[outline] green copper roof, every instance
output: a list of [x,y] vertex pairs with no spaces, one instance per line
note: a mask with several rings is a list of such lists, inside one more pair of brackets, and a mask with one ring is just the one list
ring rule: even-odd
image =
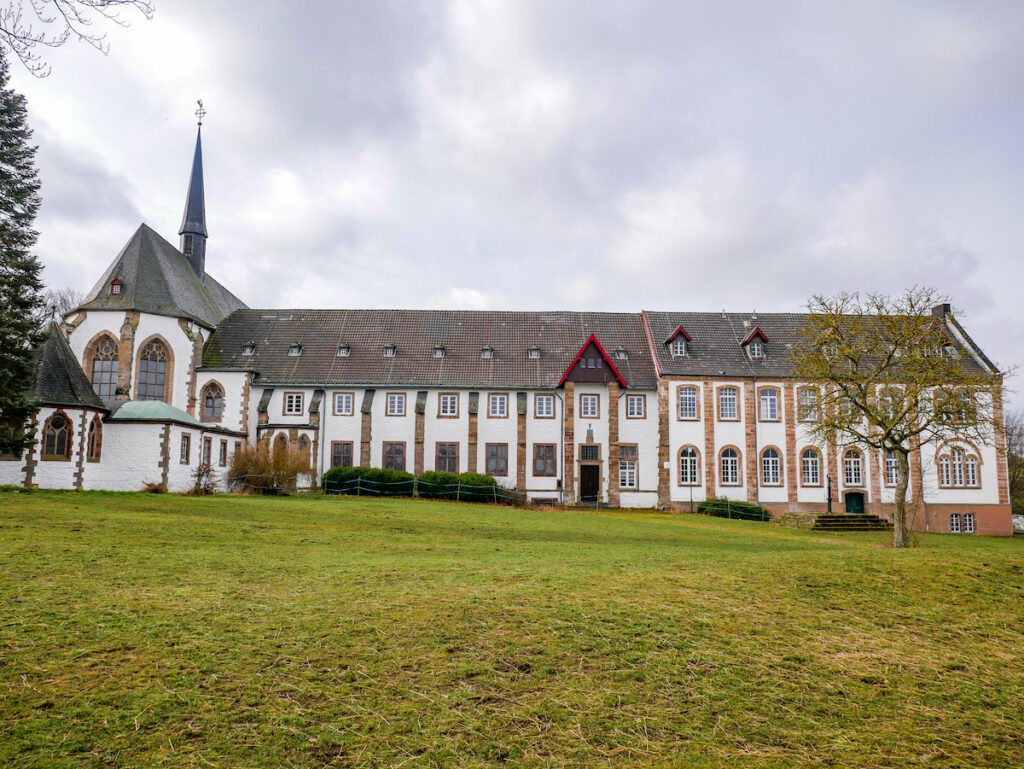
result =
[[115,413],[109,419],[116,420],[154,421],[165,422],[170,421],[197,427],[205,428],[209,427],[185,412],[162,401],[154,400],[138,400],[134,401],[126,401],[120,404]]

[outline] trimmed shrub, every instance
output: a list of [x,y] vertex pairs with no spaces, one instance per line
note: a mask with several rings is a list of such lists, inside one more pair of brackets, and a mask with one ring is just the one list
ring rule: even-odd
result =
[[759,505],[750,502],[730,500],[726,498],[712,497],[698,504],[696,512],[700,514],[719,517],[763,521],[771,520],[771,511]]
[[322,481],[322,485],[326,493],[381,496],[410,496],[414,494],[415,481],[413,474],[389,469],[354,467],[334,467],[325,472]]
[[497,481],[491,476],[475,473],[465,473],[459,474],[430,471],[426,471],[419,476],[417,484],[417,492],[420,497],[435,498],[457,501],[492,502],[500,501]]

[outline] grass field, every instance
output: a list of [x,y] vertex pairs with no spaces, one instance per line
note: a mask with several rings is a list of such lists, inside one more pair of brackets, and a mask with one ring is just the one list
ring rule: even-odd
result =
[[523,510],[424,501],[321,498],[209,498],[103,493],[1,492],[0,511],[0,767],[356,767],[553,767],[1024,766],[1024,540],[925,535],[914,550],[895,552],[876,534],[827,535],[696,516]]

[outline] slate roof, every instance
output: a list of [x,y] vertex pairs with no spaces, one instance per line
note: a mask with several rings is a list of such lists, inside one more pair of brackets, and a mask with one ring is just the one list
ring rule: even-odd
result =
[[190,233],[208,236],[206,225],[201,140],[201,127],[198,132],[193,163],[190,175],[190,180],[182,222],[179,234]]
[[[663,375],[780,378],[791,376],[791,367],[788,360],[789,346],[797,343],[808,315],[798,313],[720,313],[646,311],[644,315],[649,326],[659,367]],[[669,345],[664,342],[681,324],[692,338],[687,344],[687,356],[672,357]],[[759,329],[767,340],[763,346],[764,358],[750,359],[742,343],[752,335],[755,329]],[[964,357],[964,365],[975,366],[974,360]]]
[[44,405],[107,410],[102,401],[94,391],[64,336],[56,324],[51,324],[46,338],[36,353],[36,366],[34,379],[28,395],[30,400]]
[[[88,295],[80,309],[109,310],[135,310],[173,317],[184,317],[212,329],[231,312],[245,307],[244,303],[207,274],[202,282],[184,255],[147,225],[142,224]],[[115,278],[122,282],[122,295],[110,296],[110,284]]]
[[[629,388],[656,389],[657,377],[640,313],[400,310],[295,310],[238,310],[225,319],[207,342],[203,357],[204,368],[256,371],[261,384],[457,387],[541,389],[554,388],[592,334],[610,355]],[[384,357],[383,348],[390,343],[397,346],[395,357]],[[530,359],[527,352],[532,344],[540,348],[540,359]],[[350,344],[350,356],[338,357],[338,345]],[[301,356],[289,356],[290,345],[301,344]],[[434,358],[435,345],[445,346],[444,358]],[[481,352],[484,347],[493,347],[493,358],[483,358]],[[243,348],[251,342],[255,347],[254,355],[243,355]],[[629,358],[617,359],[615,351],[622,347]]]

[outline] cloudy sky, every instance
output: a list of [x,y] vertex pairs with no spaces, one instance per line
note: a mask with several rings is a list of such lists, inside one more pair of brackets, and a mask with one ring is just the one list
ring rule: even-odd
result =
[[89,288],[142,220],[176,243],[195,136],[195,99],[203,97],[209,271],[251,306],[745,310],[798,311],[811,294],[850,290],[895,292],[918,283],[945,291],[978,341],[1004,368],[1024,361],[1024,323],[1020,309],[1024,265],[1024,2],[724,2],[405,0],[279,2],[210,0],[158,0],[154,19],[111,30],[109,57],[75,43],[48,54],[54,73],[38,81],[14,65],[13,84],[28,96],[44,188],[39,250],[49,285]]

